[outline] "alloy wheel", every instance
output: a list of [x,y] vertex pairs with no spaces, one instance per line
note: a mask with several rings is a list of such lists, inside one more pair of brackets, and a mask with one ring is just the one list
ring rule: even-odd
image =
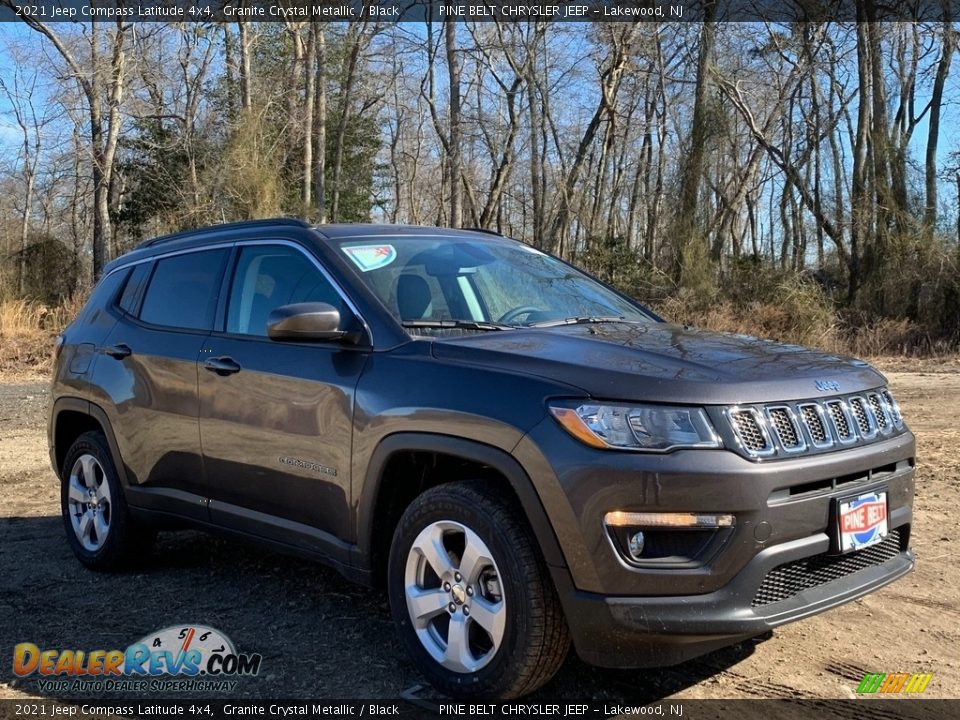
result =
[[475,673],[492,661],[503,641],[506,622],[506,600],[503,596],[499,570],[490,550],[477,534],[461,523],[444,520],[431,523],[418,534],[409,551],[405,568],[404,585],[408,612],[418,639],[434,660],[447,669],[460,673]]
[[103,546],[109,532],[112,513],[112,504],[110,488],[101,463],[93,454],[85,453],[78,457],[71,470],[68,481],[68,504],[72,528],[83,548],[90,552],[96,552]]

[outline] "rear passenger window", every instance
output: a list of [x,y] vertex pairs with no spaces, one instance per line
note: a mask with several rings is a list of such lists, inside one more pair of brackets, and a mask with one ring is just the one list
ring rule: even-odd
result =
[[143,322],[175,328],[205,330],[212,328],[223,268],[228,252],[225,248],[179,255],[159,260],[148,285],[139,317]]
[[135,315],[139,301],[142,296],[150,266],[150,263],[142,263],[135,266],[126,284],[117,304],[124,312],[131,315]]
[[262,336],[267,336],[267,320],[271,311],[283,305],[308,302],[319,302],[328,303],[344,313],[339,294],[314,263],[301,252],[291,247],[281,245],[245,246],[240,254],[230,291],[227,314],[227,332],[232,333]]

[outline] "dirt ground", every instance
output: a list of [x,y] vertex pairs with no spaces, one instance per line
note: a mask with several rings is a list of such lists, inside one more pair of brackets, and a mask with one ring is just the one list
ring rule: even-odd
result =
[[[12,647],[21,641],[51,648],[122,648],[151,631],[182,623],[199,623],[223,630],[241,651],[264,655],[259,677],[241,679],[231,697],[395,698],[423,681],[398,646],[383,594],[350,584],[326,568],[233,541],[190,532],[163,534],[149,563],[138,572],[110,577],[85,570],[74,560],[65,541],[59,513],[58,482],[48,464],[45,431],[47,400],[46,383],[38,378],[0,378],[0,698],[41,697],[35,680],[16,680],[11,671]],[[779,629],[770,639],[746,643],[670,669],[613,672],[586,666],[572,654],[558,676],[537,695],[542,698],[648,701],[664,698],[849,698],[865,672],[934,672],[926,696],[960,698],[960,566],[955,561],[960,525],[960,425],[960,362],[886,361],[882,363],[919,443],[913,544],[918,558],[917,571],[889,587],[826,614]]]

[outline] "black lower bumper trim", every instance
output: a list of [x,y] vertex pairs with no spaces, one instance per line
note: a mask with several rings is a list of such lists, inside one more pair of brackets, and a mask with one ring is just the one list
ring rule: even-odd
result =
[[[778,548],[768,559],[758,556],[756,566],[745,571],[731,584],[715,592],[699,595],[672,597],[612,597],[578,591],[569,586],[569,576],[558,572],[555,576],[578,654],[588,663],[610,668],[635,668],[673,665],[751,637],[763,634],[778,626],[822,612],[874,591],[910,572],[915,564],[910,550],[899,551],[892,559],[855,570],[834,580],[803,589],[784,600],[759,607],[751,607],[751,601],[767,572],[787,561],[814,556],[825,551],[829,543],[826,535],[798,541],[795,547]],[[794,558],[780,558],[783,553]]]
[[751,603],[752,607],[760,607],[788,600],[806,590],[838,580],[855,572],[890,561],[902,552],[900,530],[894,530],[880,543],[857,551],[842,555],[822,554],[785,563],[771,570],[766,576]]

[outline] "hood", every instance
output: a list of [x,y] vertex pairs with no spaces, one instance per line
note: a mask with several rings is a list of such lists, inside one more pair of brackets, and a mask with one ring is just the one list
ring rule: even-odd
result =
[[[524,329],[436,338],[431,346],[434,357],[530,374],[578,387],[591,397],[610,400],[689,403],[709,405],[799,400],[861,391],[885,385],[885,377],[862,361],[748,336],[704,331],[667,323],[636,324],[602,323],[535,329]],[[819,391],[816,382],[825,383],[826,391]]]

